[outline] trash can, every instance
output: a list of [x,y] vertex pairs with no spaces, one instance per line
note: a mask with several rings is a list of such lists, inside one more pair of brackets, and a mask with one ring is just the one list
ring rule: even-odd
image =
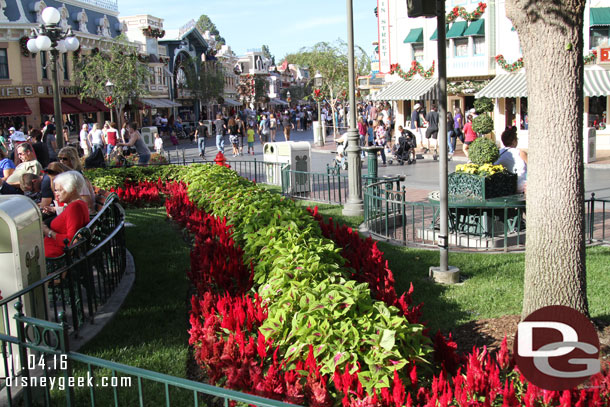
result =
[[[275,185],[282,185],[282,166],[286,164],[290,165],[290,170],[302,172],[311,172],[311,146],[309,142],[299,142],[289,141],[287,142],[276,142],[266,143],[263,148],[267,180],[267,183]],[[304,192],[309,191],[309,179],[308,174],[299,174],[291,173],[287,186],[289,192]]]
[[596,131],[595,127],[591,127],[587,129],[583,142],[583,155],[584,163],[587,164],[596,161]]
[[[0,195],[0,289],[2,297],[6,298],[36,282],[46,276],[46,269],[42,228],[42,218],[41,213],[34,201],[24,196],[18,195]],[[33,293],[22,297],[24,314],[29,317],[44,318],[46,305],[46,294],[44,289],[36,289]],[[16,300],[4,308],[0,308],[0,333],[6,334],[10,332],[10,336],[18,336],[13,316],[17,313],[14,307]],[[0,373],[5,377],[4,365],[0,365]],[[11,324],[10,329],[6,325],[7,320]]]
[[149,127],[143,127],[140,132],[141,135],[144,142],[149,148],[153,148],[154,150],[154,134],[159,132],[158,131],[157,127],[153,126]]

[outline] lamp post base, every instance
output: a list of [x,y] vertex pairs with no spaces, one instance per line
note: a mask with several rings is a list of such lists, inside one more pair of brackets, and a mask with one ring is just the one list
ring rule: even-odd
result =
[[441,269],[441,267],[429,267],[429,277],[433,280],[438,283],[445,284],[455,284],[459,283],[460,273],[460,269],[453,266],[449,266],[446,271]]
[[347,216],[363,216],[364,212],[364,204],[361,202],[349,203],[349,202],[344,205],[344,207],[342,211],[342,215]]

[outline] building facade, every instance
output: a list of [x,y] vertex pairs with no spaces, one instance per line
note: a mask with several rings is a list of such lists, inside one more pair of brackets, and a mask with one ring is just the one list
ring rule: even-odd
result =
[[[448,108],[460,107],[464,112],[473,107],[475,98],[485,96],[495,100],[494,122],[497,140],[507,125],[516,125],[519,129],[520,147],[527,148],[528,133],[527,112],[527,92],[524,72],[520,60],[522,56],[518,35],[505,13],[505,0],[490,1],[470,0],[446,0],[446,7],[446,38]],[[380,73],[385,74],[385,86],[373,99],[393,101],[398,125],[408,124],[412,107],[417,102],[427,110],[439,98],[437,86],[438,65],[436,19],[408,18],[406,2],[399,0],[378,0],[379,47],[378,53]],[[610,81],[607,64],[599,60],[610,37],[610,0],[593,0],[586,3],[584,27],[585,58],[588,62],[585,68],[585,126],[598,128],[597,149],[610,149],[610,130],[606,130],[606,113],[609,107]]]
[[94,100],[80,101],[74,79],[74,61],[79,55],[106,49],[114,37],[122,33],[125,28],[118,19],[118,3],[113,0],[96,0],[61,2],[51,0],[39,1],[16,0],[4,2],[5,6],[0,11],[0,122],[5,129],[11,126],[20,127],[27,131],[29,126],[38,127],[54,114],[49,57],[48,52],[40,52],[33,55],[28,50],[26,45],[33,28],[40,26],[42,9],[51,5],[60,11],[61,19],[59,25],[64,29],[70,27],[80,42],[80,47],[77,51],[60,54],[58,62],[58,73],[60,90],[62,95],[62,112],[64,116],[64,122],[77,129],[80,123],[87,121],[100,121],[108,117],[108,110],[101,101]]

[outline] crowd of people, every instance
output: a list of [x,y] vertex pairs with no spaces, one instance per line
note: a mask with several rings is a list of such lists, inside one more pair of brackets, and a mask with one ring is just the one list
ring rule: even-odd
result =
[[258,140],[262,144],[269,142],[284,141],[290,141],[291,131],[305,131],[311,127],[312,122],[315,118],[313,111],[309,106],[296,106],[298,107],[284,110],[278,109],[261,110],[257,111],[247,109],[237,112],[233,111],[228,114],[218,113],[212,123],[211,135],[205,120],[200,119],[193,135],[198,147],[200,157],[204,157],[207,144],[205,139],[209,137],[214,139],[216,150],[224,154],[227,136],[232,149],[233,157],[244,155],[244,148],[247,155],[254,154],[254,143]]
[[84,165],[98,166],[95,161],[97,157],[103,162],[115,153],[121,154],[122,148],[135,148],[140,165],[146,165],[150,158],[150,151],[142,139],[136,123],[126,124],[119,130],[114,122],[106,122],[102,125],[95,123],[83,124],[76,143],[70,144],[69,129],[65,128],[62,135],[65,147],[58,149],[55,127],[51,121],[47,121],[38,129],[30,127],[26,135],[21,128],[10,127],[8,138],[1,131],[0,142],[0,195],[24,195],[37,203],[43,216],[43,226],[45,250],[46,257],[56,257],[62,255],[65,239],[70,240],[78,230],[89,222],[90,217],[95,216],[95,190],[83,173]]

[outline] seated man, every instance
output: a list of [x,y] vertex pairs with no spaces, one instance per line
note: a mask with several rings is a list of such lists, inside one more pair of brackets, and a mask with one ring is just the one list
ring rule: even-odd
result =
[[20,187],[21,176],[26,173],[31,173],[39,176],[42,172],[42,165],[35,159],[35,155],[32,146],[28,143],[22,143],[17,148],[17,154],[21,162],[16,168],[14,172],[4,181],[0,187],[0,194],[22,194]]

